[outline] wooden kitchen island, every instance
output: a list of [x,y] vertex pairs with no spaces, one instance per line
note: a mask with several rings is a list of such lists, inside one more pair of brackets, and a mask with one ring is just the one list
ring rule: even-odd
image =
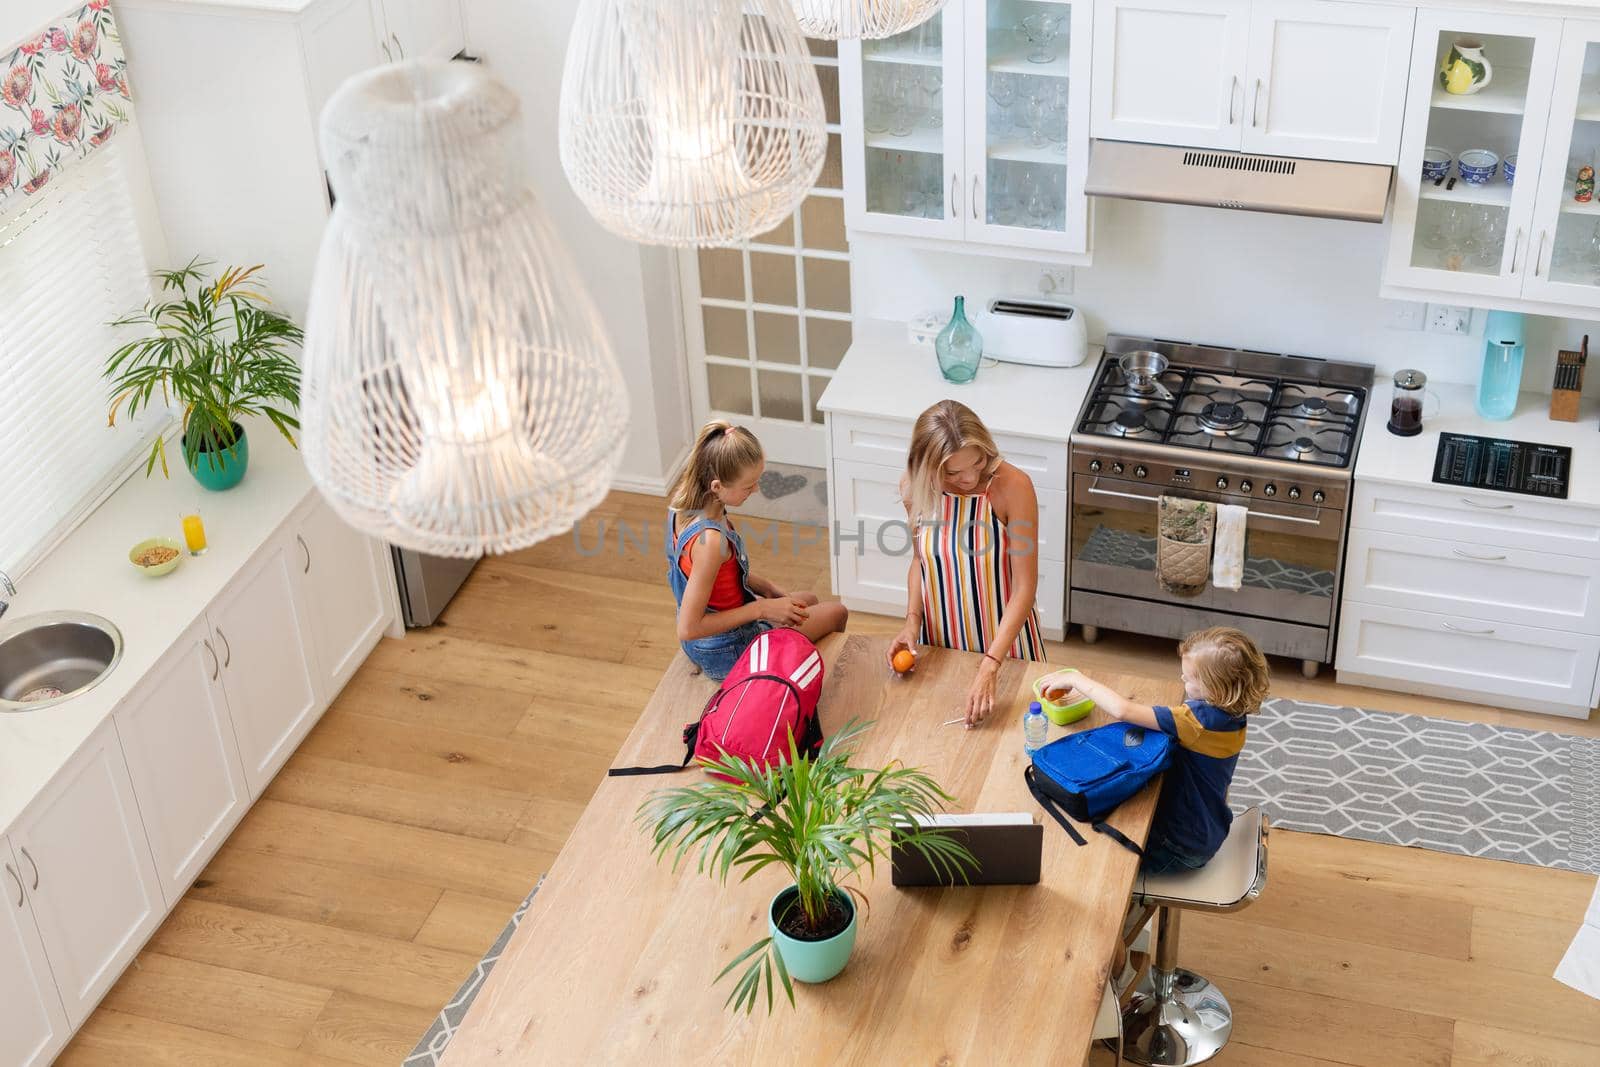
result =
[[[655,860],[634,816],[641,801],[655,789],[694,780],[695,770],[677,776],[607,778],[598,788],[448,1050],[446,1064],[738,1063],[1065,1063],[1086,1050],[1138,861],[1132,853],[1093,831],[1081,848],[1046,818],[1042,881],[1037,886],[902,890],[891,887],[887,863],[859,884],[868,897],[853,957],[841,976],[821,986],[796,985],[795,1008],[779,994],[771,1014],[736,1015],[722,1006],[734,979],[712,980],[735,955],[767,933],[766,905],[787,879],[773,866],[746,883],[722,885],[688,865],[676,872]],[[821,644],[828,671],[819,709],[828,734],[853,717],[877,722],[862,739],[858,762],[877,766],[896,758],[927,769],[957,800],[955,811],[1040,811],[1024,785],[1020,719],[1034,678],[1052,667],[1009,660],[999,674],[995,714],[978,729],[939,725],[956,715],[980,656],[925,649],[912,676],[893,677],[885,666],[886,639],[836,634]],[[681,655],[669,666],[615,765],[659,764],[682,758],[681,728],[696,717],[713,688]],[[1155,805],[1154,783],[1119,808],[1110,821],[1132,840],[1144,841]],[[1101,680],[1138,699],[1165,703],[1182,697],[1178,683],[1107,674]],[[1105,721],[1098,710],[1083,726]]]

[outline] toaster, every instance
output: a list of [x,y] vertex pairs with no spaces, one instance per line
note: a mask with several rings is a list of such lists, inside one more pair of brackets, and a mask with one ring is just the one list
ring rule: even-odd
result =
[[1083,315],[1074,307],[1063,302],[1037,297],[1002,297],[991,301],[977,326],[984,340],[984,355],[1006,362],[1052,367],[1072,367],[1082,364],[1089,353]]

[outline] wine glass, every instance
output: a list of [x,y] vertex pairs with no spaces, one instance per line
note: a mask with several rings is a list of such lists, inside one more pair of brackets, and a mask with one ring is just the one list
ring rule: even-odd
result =
[[921,77],[921,87],[927,96],[929,104],[929,124],[931,128],[938,129],[943,125],[942,107],[939,99],[942,92],[942,71],[936,67],[928,67]]
[[997,115],[996,128],[997,132],[1005,132],[1011,124],[1009,110],[1016,97],[1016,85],[1011,75],[1003,73],[995,73],[991,75],[988,92],[990,97],[997,106]]
[[1045,146],[1047,142],[1047,130],[1051,117],[1052,110],[1050,102],[1045,93],[1036,93],[1028,98],[1026,110],[1031,129],[1030,145],[1037,148]]
[[1013,219],[1013,205],[1011,199],[1011,169],[1004,161],[992,161],[989,168],[988,197],[988,221],[992,224],[1009,224]]
[[[888,89],[888,76],[880,72],[872,77],[872,87],[865,105],[864,125],[868,133],[883,133],[888,130],[892,103]],[[878,66],[869,63],[868,68]]]
[[1055,154],[1065,155],[1067,151],[1068,91],[1065,84],[1058,84],[1052,93],[1049,138],[1053,142]]
[[1055,37],[1060,23],[1058,16],[1043,13],[1035,13],[1024,18],[1016,25],[1016,33],[1034,46],[1027,58],[1029,62],[1040,64],[1052,63],[1056,58],[1056,54],[1049,46]]
[[1597,222],[1594,229],[1584,244],[1584,257],[1591,272],[1595,283],[1600,285],[1600,222]]
[[910,136],[914,123],[914,99],[913,90],[905,74],[897,73],[893,79],[890,98],[890,133],[897,137]]

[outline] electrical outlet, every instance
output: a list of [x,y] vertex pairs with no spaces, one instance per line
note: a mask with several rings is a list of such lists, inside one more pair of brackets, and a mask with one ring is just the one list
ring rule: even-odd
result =
[[1459,335],[1465,335],[1470,332],[1472,312],[1470,308],[1445,305],[1428,304],[1426,326],[1427,332]]
[[1427,306],[1423,303],[1412,301],[1383,300],[1386,316],[1386,324],[1390,329],[1401,330],[1419,330],[1423,329]]
[[1068,267],[1046,267],[1041,270],[1038,287],[1040,293],[1049,296],[1061,296],[1070,295],[1073,290],[1073,270]]

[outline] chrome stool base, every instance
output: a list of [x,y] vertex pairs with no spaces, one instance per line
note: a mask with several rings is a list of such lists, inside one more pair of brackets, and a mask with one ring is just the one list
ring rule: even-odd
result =
[[1231,1033],[1232,1011],[1223,993],[1206,978],[1180,967],[1164,973],[1152,968],[1139,983],[1123,1012],[1124,1047],[1123,1059],[1147,1067],[1188,1067],[1210,1060],[1225,1046]]

